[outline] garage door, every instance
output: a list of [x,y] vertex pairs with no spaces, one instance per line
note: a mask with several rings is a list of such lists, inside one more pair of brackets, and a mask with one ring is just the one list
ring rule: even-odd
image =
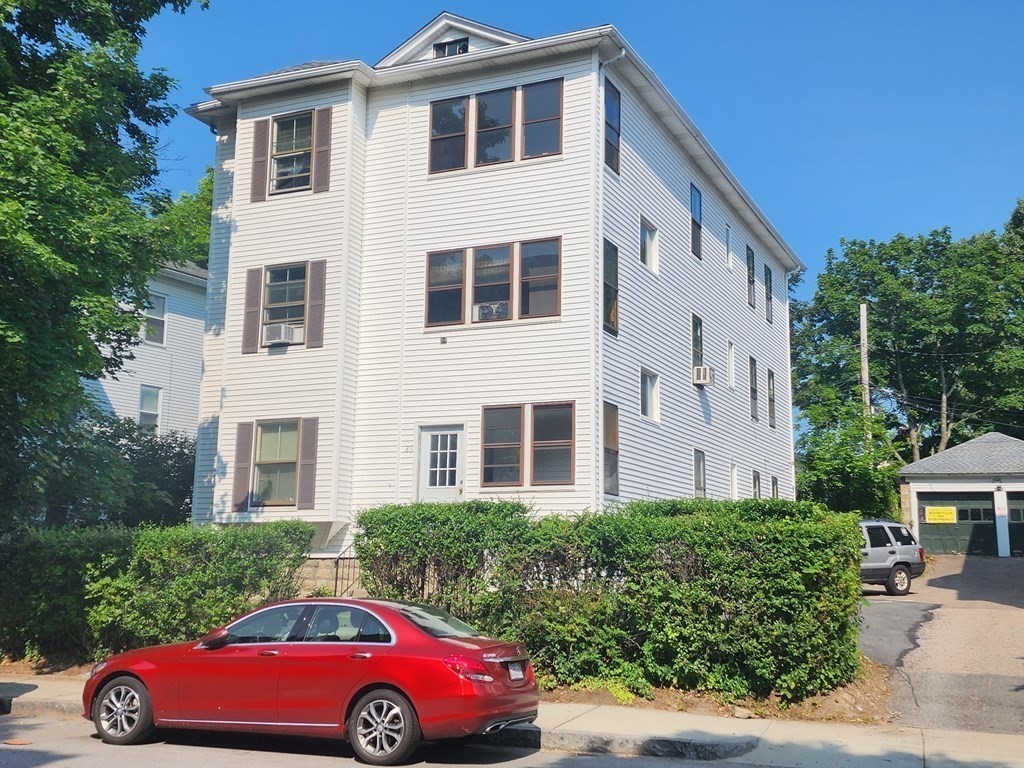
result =
[[960,553],[996,556],[997,550],[993,496],[989,493],[918,493],[918,517],[921,543],[927,553]]
[[1008,493],[1009,540],[1011,556],[1024,556],[1024,493]]

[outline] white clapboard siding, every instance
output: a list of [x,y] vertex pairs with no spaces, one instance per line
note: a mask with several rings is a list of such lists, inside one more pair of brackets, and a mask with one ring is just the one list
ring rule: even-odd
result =
[[[620,497],[606,496],[606,502],[642,497],[690,496],[693,492],[693,449],[705,451],[708,496],[729,497],[731,462],[738,464],[739,496],[750,496],[752,470],[761,471],[763,495],[770,495],[772,475],[779,479],[780,496],[793,498],[792,439],[786,276],[782,267],[773,262],[774,323],[765,321],[763,271],[767,250],[750,233],[627,84],[609,75],[622,94],[621,143],[621,175],[603,168],[603,235],[619,248],[619,335],[603,334],[603,399],[619,406],[619,444]],[[691,384],[691,314],[703,319],[704,364],[715,368],[716,383],[701,390]],[[660,376],[660,418],[657,424],[640,416],[640,367],[651,370]],[[639,232],[641,215],[659,230],[657,273],[639,261]],[[693,256],[690,245],[690,183],[702,192],[703,259]],[[760,422],[749,419],[748,357],[758,361]],[[750,243],[756,257],[757,308],[747,305],[745,250]],[[776,376],[776,429],[768,428],[766,372],[770,367]],[[729,340],[735,344],[736,388],[727,387],[726,351]],[[725,259],[725,226],[731,226],[732,268]]]
[[[420,425],[464,424],[466,441],[465,498],[530,496],[539,512],[579,511],[592,503],[594,437],[593,433],[592,350],[588,340],[593,323],[591,174],[593,85],[590,54],[547,64],[370,91],[368,119],[366,207],[362,260],[358,399],[353,507],[357,509],[385,501],[407,501],[417,497],[418,437]],[[555,237],[562,238],[561,317],[430,329],[424,328],[426,253],[434,251]],[[480,169],[427,174],[430,101],[545,80],[564,76],[563,154]],[[484,405],[575,401],[576,413],[576,478],[572,486],[501,489],[481,488],[480,423]]]
[[83,382],[86,393],[95,404],[121,418],[139,419],[140,391],[142,386],[160,388],[158,432],[163,433],[175,431],[195,436],[198,422],[198,398],[202,361],[203,332],[205,311],[205,287],[189,276],[176,277],[176,271],[164,269],[147,282],[150,295],[163,297],[165,301],[164,341],[161,345],[144,340],[132,349],[132,359],[126,360],[116,376]]

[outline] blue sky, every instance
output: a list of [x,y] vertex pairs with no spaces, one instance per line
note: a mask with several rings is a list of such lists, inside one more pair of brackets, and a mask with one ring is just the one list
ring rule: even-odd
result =
[[[140,60],[146,68],[162,67],[180,83],[173,100],[181,106],[206,98],[202,88],[308,61],[357,59],[373,64],[443,9],[535,38],[609,23],[615,25],[656,72],[809,269],[801,296],[809,295],[828,248],[839,248],[839,238],[887,239],[899,232],[914,234],[949,224],[957,237],[1001,227],[1024,190],[1024,68],[1021,57],[1024,4],[1021,0],[875,0],[644,2],[521,2],[510,4],[448,0],[442,5],[398,0],[370,3],[310,0],[288,4],[266,0],[211,0],[210,10],[161,15],[151,23]],[[213,155],[213,139],[206,127],[183,114],[160,132],[162,183],[173,192],[190,191]]]

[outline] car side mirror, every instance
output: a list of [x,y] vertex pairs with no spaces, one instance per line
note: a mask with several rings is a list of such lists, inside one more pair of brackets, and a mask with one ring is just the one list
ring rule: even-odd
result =
[[213,650],[223,647],[228,644],[230,633],[226,628],[221,627],[211,631],[202,637],[199,644],[203,648]]

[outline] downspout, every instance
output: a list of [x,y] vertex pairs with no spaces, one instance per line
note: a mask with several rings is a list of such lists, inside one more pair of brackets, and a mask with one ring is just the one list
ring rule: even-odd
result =
[[607,60],[599,64],[599,69],[602,69],[622,59],[626,56],[626,48],[621,48],[619,53]]

